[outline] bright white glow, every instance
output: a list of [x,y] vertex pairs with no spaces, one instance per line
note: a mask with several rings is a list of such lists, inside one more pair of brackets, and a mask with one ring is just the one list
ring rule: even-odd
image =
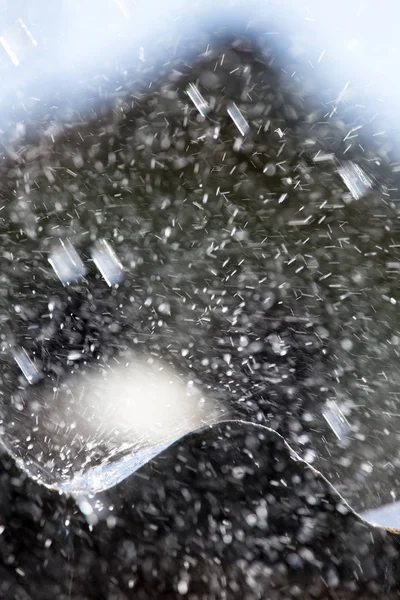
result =
[[105,439],[112,435],[124,443],[135,443],[142,446],[161,444],[174,439],[207,423],[215,418],[215,405],[210,399],[206,399],[200,390],[194,385],[184,380],[170,367],[154,359],[144,360],[131,357],[124,364],[112,365],[101,373],[97,373],[79,380],[73,388],[73,397],[80,397],[79,410],[84,415],[92,415],[83,423],[90,436],[102,429]]
[[[52,422],[65,421],[68,425],[66,429],[60,428],[48,440],[49,453],[55,444],[64,448],[70,447],[70,440],[78,435],[80,442],[79,457],[67,451],[65,465],[54,474],[54,481],[47,480],[46,485],[75,496],[95,493],[107,489],[126,478],[173,443],[188,433],[229,418],[229,412],[222,402],[213,398],[211,394],[206,395],[190,381],[185,380],[173,367],[151,357],[140,357],[129,354],[92,372],[74,374],[48,397],[42,398],[47,408],[46,418]],[[25,461],[18,460],[20,467],[29,472],[29,455]],[[102,459],[92,460],[99,448]]]

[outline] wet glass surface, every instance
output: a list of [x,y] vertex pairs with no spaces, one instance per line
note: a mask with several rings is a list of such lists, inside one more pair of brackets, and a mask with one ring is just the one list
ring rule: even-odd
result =
[[[269,38],[256,31],[232,38],[221,33],[192,41],[190,60],[175,46],[160,74],[147,52],[119,68],[112,81],[99,77],[91,81],[96,99],[92,110],[46,109],[39,120],[20,119],[6,136],[0,172],[1,218],[0,280],[2,443],[19,467],[38,482],[71,495],[86,522],[111,538],[125,507],[138,506],[144,515],[142,557],[156,544],[150,531],[165,527],[165,546],[178,535],[180,552],[195,529],[202,502],[210,502],[207,526],[200,524],[201,537],[212,540],[214,506],[221,501],[221,547],[249,548],[252,527],[258,530],[257,545],[272,556],[285,549],[290,570],[320,560],[304,552],[314,525],[297,515],[292,541],[266,542],[266,530],[277,527],[281,502],[301,513],[300,500],[319,506],[324,483],[303,465],[290,460],[286,440],[297,456],[322,473],[357,512],[395,503],[398,489],[397,366],[399,347],[397,280],[400,267],[397,219],[398,157],[388,137],[375,129],[368,113],[353,108],[351,89],[325,90],[325,101],[317,100],[317,82],[293,62],[278,68]],[[254,595],[263,592],[270,562],[264,557],[248,575]],[[121,564],[135,563],[138,541],[121,540]],[[185,596],[191,584],[184,574],[175,580],[175,592]],[[66,548],[70,521],[63,508],[63,544]],[[347,514],[347,507],[327,489],[340,514]],[[170,500],[180,493],[189,513]],[[134,575],[123,583],[128,591],[136,586]],[[397,511],[383,524],[397,527]],[[188,484],[176,491],[181,471]],[[265,472],[265,483],[250,481]],[[75,537],[84,536],[75,519]],[[228,507],[230,494],[238,504]]]
[[[283,435],[295,452],[327,477],[357,512],[396,500],[398,455],[397,442],[397,378],[398,336],[396,286],[398,270],[396,212],[396,172],[380,142],[378,148],[362,119],[348,123],[337,102],[335,111],[311,110],[312,97],[300,74],[290,77],[271,68],[260,40],[214,41],[205,53],[188,64],[172,65],[147,88],[134,86],[132,72],[121,73],[121,86],[100,104],[95,118],[72,113],[62,120],[46,119],[38,131],[20,122],[3,161],[2,261],[3,307],[3,441],[26,471],[52,486],[71,490],[69,479],[101,463],[144,451],[147,457],[192,430],[222,419],[235,418],[263,424]],[[183,387],[193,385],[204,404],[202,417],[182,417],[178,426],[149,411],[148,430],[138,432],[123,407],[122,384],[139,417],[159,391],[145,391],[143,386],[165,368],[173,370]],[[140,384],[134,374],[150,361],[157,361]],[[163,428],[165,436],[151,440],[156,426]]]

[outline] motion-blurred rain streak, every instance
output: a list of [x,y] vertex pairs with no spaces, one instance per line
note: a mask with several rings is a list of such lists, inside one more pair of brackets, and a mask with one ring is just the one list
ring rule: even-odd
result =
[[53,250],[48,259],[49,262],[57,276],[63,284],[68,284],[76,281],[82,278],[86,273],[86,269],[76,250],[70,241],[66,240],[67,241],[61,241],[60,245],[57,249]]
[[367,194],[372,187],[372,181],[361,168],[360,166],[351,161],[341,167],[338,172],[354,199],[358,200]]
[[92,251],[92,259],[106,282],[110,287],[119,283],[123,277],[123,267],[116,254],[107,241],[103,239],[97,242],[96,246]]
[[246,136],[249,130],[249,125],[241,112],[235,103],[231,103],[233,104],[228,108],[228,113],[232,120],[242,136]]
[[13,65],[18,67],[21,63],[28,55],[32,47],[37,47],[38,43],[22,19],[18,19],[14,24],[3,29],[3,33],[0,37],[0,43]]
[[209,106],[207,102],[201,94],[198,89],[194,84],[189,84],[187,89],[187,93],[192,102],[199,112],[202,117],[206,116],[209,111]]
[[29,356],[25,349],[22,348],[15,352],[13,356],[15,361],[18,365],[29,384],[33,384],[37,382],[40,377],[40,373],[32,360]]
[[350,430],[350,425],[343,413],[335,401],[328,399],[322,412],[323,416],[336,436],[340,441],[343,437],[347,435]]

